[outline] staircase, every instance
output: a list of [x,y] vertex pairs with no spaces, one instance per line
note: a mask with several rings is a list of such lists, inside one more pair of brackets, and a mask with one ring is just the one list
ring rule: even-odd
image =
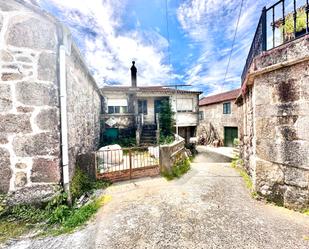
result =
[[157,143],[156,138],[156,124],[144,124],[142,130],[141,139],[140,141],[141,145],[145,146],[146,145],[155,145]]

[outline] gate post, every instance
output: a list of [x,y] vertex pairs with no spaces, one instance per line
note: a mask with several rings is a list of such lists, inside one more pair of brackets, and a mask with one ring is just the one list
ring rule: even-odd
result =
[[130,169],[129,173],[130,175],[130,179],[132,179],[132,158],[131,149],[129,149],[129,163]]

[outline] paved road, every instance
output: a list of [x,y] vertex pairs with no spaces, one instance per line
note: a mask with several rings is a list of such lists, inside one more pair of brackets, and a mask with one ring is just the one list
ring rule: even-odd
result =
[[112,195],[112,201],[101,209],[97,215],[96,220],[79,232],[69,235],[32,241],[27,239],[13,244],[10,248],[104,248],[108,249],[135,248],[245,248],[281,249],[288,248],[294,249],[303,248],[309,249],[309,217],[292,211],[259,202],[251,199],[242,179],[227,163],[214,163],[213,161],[226,161],[215,154],[204,152],[198,156],[192,166],[192,170],[182,178],[176,181],[167,182],[162,178],[148,179],[127,183],[117,184],[108,189],[107,194]]

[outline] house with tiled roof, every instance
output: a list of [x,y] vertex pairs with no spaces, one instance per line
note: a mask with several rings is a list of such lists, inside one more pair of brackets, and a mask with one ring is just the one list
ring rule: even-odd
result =
[[198,123],[199,106],[198,103],[201,92],[195,91],[176,89],[171,87],[157,86],[143,86],[137,85],[137,70],[135,66],[135,61],[131,68],[131,86],[106,86],[100,89],[103,96],[102,107],[102,123],[105,141],[116,137],[131,137],[136,133],[136,129],[140,126],[141,132],[137,137],[138,142],[142,144],[153,144],[157,143],[156,131],[159,129],[158,118],[162,101],[166,100],[170,101],[172,108],[175,113],[174,117],[175,121],[175,131],[189,142],[189,138],[195,136]]
[[240,92],[240,89],[236,89],[234,90],[202,98],[199,102],[199,118],[198,135],[200,144],[209,144],[219,146],[233,146],[234,139],[239,137],[239,123],[241,120],[241,111],[235,103],[235,101],[238,96]]

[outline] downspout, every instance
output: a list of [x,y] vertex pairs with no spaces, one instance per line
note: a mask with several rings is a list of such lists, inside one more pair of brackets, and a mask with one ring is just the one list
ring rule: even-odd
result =
[[66,50],[64,45],[60,45],[59,50],[59,62],[60,84],[60,105],[61,127],[61,140],[62,162],[62,167],[63,185],[65,192],[69,193],[69,172],[68,139],[68,130],[67,107],[67,102],[66,79],[66,64],[65,60],[66,54]]
[[71,55],[71,44],[72,46],[71,34],[67,28],[63,27],[62,30],[63,38],[62,43],[59,47],[59,70],[60,92],[60,107],[61,139],[61,149],[62,161],[61,159],[62,165],[62,181],[63,187],[65,191],[68,195],[68,202],[71,202],[70,188],[69,165],[69,160],[68,137],[68,127],[67,104],[67,93],[66,70],[66,55]]

